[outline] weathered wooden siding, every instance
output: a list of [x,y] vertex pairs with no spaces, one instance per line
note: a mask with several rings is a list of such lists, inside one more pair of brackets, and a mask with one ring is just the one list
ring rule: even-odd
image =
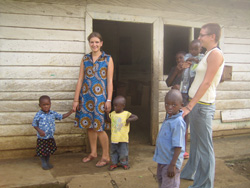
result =
[[[85,1],[54,1],[52,4],[51,1],[20,1],[4,0],[0,2],[0,103],[1,107],[0,112],[0,158],[5,158],[25,156],[32,156],[35,154],[36,136],[36,132],[31,125],[35,113],[39,110],[38,103],[38,98],[42,95],[46,94],[50,96],[52,100],[52,110],[64,113],[71,109],[74,91],[79,72],[79,65],[82,57],[85,52]],[[73,126],[74,114],[60,122],[56,122],[56,128],[55,137],[58,147],[58,153],[68,151],[79,151],[84,149],[85,145],[85,132]]]
[[[250,83],[249,73],[250,69],[250,13],[249,8],[250,4],[248,0],[237,0],[208,1],[190,1],[182,0],[178,1],[166,0],[136,0],[132,1],[126,0],[1,0],[0,4],[0,134],[0,158],[4,158],[33,155],[36,137],[31,124],[33,118],[38,109],[38,97],[44,94],[51,96],[53,109],[63,113],[70,109],[74,93],[75,86],[78,75],[79,64],[83,54],[89,49],[86,45],[86,37],[92,30],[92,18],[99,19],[133,22],[153,23],[154,43],[159,45],[153,49],[157,50],[158,56],[154,56],[153,69],[153,80],[158,79],[157,91],[153,90],[153,99],[157,104],[158,117],[152,118],[159,121],[152,126],[158,126],[163,120],[165,115],[163,102],[164,96],[168,90],[164,81],[167,76],[163,74],[163,28],[164,24],[192,27],[199,27],[208,22],[219,22],[223,27],[223,34],[221,46],[225,54],[226,64],[233,66],[233,76],[232,81],[227,81],[219,85],[216,102],[217,106],[213,129],[218,130],[250,127],[250,123],[246,117],[250,108]],[[73,127],[73,115],[69,118],[57,123],[55,136],[59,147],[59,152],[68,151],[77,151],[82,149],[85,142],[85,133]],[[242,115],[242,122],[230,122],[226,119],[223,124],[220,119],[225,119],[229,114]]]

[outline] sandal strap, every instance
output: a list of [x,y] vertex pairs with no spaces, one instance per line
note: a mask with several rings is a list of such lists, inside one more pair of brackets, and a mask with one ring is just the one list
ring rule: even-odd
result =
[[116,164],[113,164],[109,166],[109,170],[113,170],[118,167]]
[[107,160],[103,158],[101,158],[99,162],[104,162],[109,163],[110,161],[111,160]]
[[86,162],[92,161],[93,159],[98,158],[91,155],[87,155],[89,156],[83,158],[82,160],[88,160]]
[[122,165],[123,169],[129,169],[131,167],[128,165]]

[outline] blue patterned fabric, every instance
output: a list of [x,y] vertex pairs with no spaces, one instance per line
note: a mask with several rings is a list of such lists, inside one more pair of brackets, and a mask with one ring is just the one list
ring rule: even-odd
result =
[[79,103],[81,110],[76,112],[75,121],[75,126],[79,126],[81,128],[92,128],[98,131],[103,131],[106,127],[106,129],[110,129],[110,124],[105,123],[105,104],[107,97],[107,76],[108,64],[110,56],[102,52],[102,55],[94,62],[93,62],[91,53],[84,56],[83,60],[84,66],[84,78],[79,98]]
[[33,120],[32,125],[34,127],[38,127],[45,132],[45,136],[43,137],[40,136],[38,132],[37,133],[37,137],[42,139],[46,139],[53,138],[55,130],[55,120],[61,120],[63,117],[63,115],[51,110],[47,113],[46,113],[41,110],[38,112],[37,112]]

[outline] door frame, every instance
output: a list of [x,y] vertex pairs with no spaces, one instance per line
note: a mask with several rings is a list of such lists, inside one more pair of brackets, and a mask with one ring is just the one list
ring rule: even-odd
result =
[[163,78],[163,49],[164,25],[162,19],[158,17],[153,17],[137,16],[122,14],[116,14],[101,12],[90,11],[86,11],[85,18],[85,52],[89,52],[90,48],[87,42],[87,38],[90,33],[93,32],[93,19],[123,22],[141,23],[145,23],[152,24],[152,48],[151,83],[151,110],[150,133],[150,140],[152,145],[156,145],[156,140],[159,128],[159,83]]

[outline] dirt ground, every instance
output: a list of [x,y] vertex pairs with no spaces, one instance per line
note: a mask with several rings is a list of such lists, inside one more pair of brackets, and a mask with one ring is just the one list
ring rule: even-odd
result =
[[[74,153],[55,154],[51,158],[51,162],[54,166],[54,168],[48,171],[42,170],[40,161],[37,157],[24,159],[20,159],[0,160],[0,187],[23,187],[27,188],[34,187],[73,188],[86,186],[95,188],[98,187],[108,188],[115,187],[110,183],[111,180],[117,184],[119,188],[137,187],[138,188],[152,188],[157,187],[157,183],[155,179],[156,169],[156,164],[152,159],[155,147],[147,143],[147,139],[139,139],[141,132],[138,128],[135,135],[132,130],[131,142],[129,147],[130,155],[129,153],[130,170],[126,171],[121,168],[111,172],[107,170],[108,166],[97,169],[94,164],[100,159],[100,149],[98,158],[88,163],[81,163],[82,158],[88,154],[84,152]],[[250,168],[250,150],[249,146],[250,138],[250,134],[244,134],[246,135],[241,135],[217,138],[214,139],[214,143],[216,162],[215,182],[214,187],[217,188],[250,188],[250,182],[249,176]],[[192,181],[184,180],[182,178],[180,188],[186,188],[194,183]],[[183,167],[187,161],[185,159]]]
[[249,179],[250,181],[250,158],[246,158],[246,159],[233,160],[229,161],[225,161],[226,165],[232,170],[236,173],[245,177]]

